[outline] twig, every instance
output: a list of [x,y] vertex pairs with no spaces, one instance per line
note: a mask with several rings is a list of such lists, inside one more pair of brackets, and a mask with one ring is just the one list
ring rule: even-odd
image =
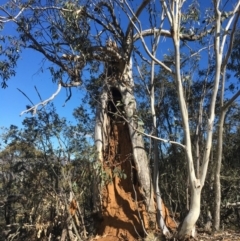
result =
[[[149,48],[148,48],[143,36],[142,35],[142,31],[140,30],[139,29],[134,22],[131,17],[127,14],[127,16],[131,22],[135,29],[139,35],[139,37],[142,43],[144,49],[150,58],[155,61],[155,63],[161,66],[162,67],[171,74],[173,74],[173,73],[172,69],[165,65],[164,63],[153,56],[150,51]],[[129,11],[131,11],[132,15],[137,19],[137,18],[133,12],[131,8],[126,1],[125,3]]]
[[38,95],[41,102],[43,101],[39,92],[36,86],[34,86],[35,89]]
[[30,99],[23,91],[18,88],[16,89],[21,92],[30,102],[33,106],[34,105],[32,101]]
[[230,207],[239,206],[240,206],[240,202],[237,202],[233,203],[227,202],[226,205],[222,206],[228,208]]
[[68,95],[66,100],[65,101],[63,105],[64,108],[66,104],[71,98],[72,96],[71,88],[69,88],[69,95]]
[[[115,112],[108,111],[108,113],[114,114],[116,116],[120,117],[127,123],[128,123],[129,127],[130,125],[132,129],[140,134],[144,135],[145,136],[149,137],[153,139],[167,143],[175,144],[176,145],[180,146],[184,149],[186,148],[185,145],[182,144],[178,142],[169,140],[154,136],[150,134],[145,133],[137,128],[134,127],[132,123],[131,125],[131,121],[126,118],[122,113],[121,115],[121,112],[118,107],[119,106],[116,106],[114,102],[112,102],[117,110],[117,113]],[[136,122],[135,120],[132,121]],[[134,118],[133,116],[132,119]]]

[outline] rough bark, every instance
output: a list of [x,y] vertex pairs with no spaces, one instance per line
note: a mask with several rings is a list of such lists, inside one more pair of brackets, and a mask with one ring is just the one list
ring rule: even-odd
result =
[[138,127],[138,123],[134,115],[136,111],[136,103],[132,88],[133,88],[132,70],[131,61],[126,67],[124,71],[122,83],[118,83],[118,87],[122,95],[125,112],[126,117],[129,123],[129,130],[133,151],[133,158],[134,162],[138,175],[139,181],[145,196],[145,200],[147,207],[147,209],[150,215],[150,222],[154,227],[155,223],[155,209],[153,197],[153,191],[149,166],[149,162],[145,150],[142,137],[136,130]]
[[[97,112],[95,131],[95,140],[98,157],[98,162],[100,162],[104,171],[107,172],[113,182],[101,187],[99,180],[94,193],[96,210],[102,212],[104,219],[112,223],[116,213],[112,212],[114,210],[121,210],[122,223],[120,224],[124,227],[126,223],[130,222],[126,227],[129,235],[133,236],[137,234],[143,235],[145,228],[155,228],[156,218],[155,208],[153,196],[153,191],[149,166],[149,162],[145,151],[142,137],[136,130],[138,127],[137,119],[134,115],[136,111],[136,102],[133,93],[133,84],[131,68],[131,62],[124,70],[122,76],[106,76],[106,84],[103,90]],[[120,92],[123,106],[123,117],[118,117],[120,111],[115,113],[116,116],[112,116],[108,112],[108,106],[109,102],[113,101],[110,96],[113,90]],[[122,180],[115,176],[113,172],[113,166],[120,167],[127,175],[127,180]],[[105,229],[103,221],[101,227],[102,233],[111,231]],[[137,175],[137,186],[133,176],[134,170]],[[126,204],[118,206],[124,199]],[[145,208],[139,203],[143,200]],[[129,227],[135,227],[136,230],[133,230]],[[127,217],[132,220],[127,222]],[[103,196],[99,197],[98,192]],[[132,195],[126,194],[130,192]],[[115,105],[118,103],[112,103]],[[117,235],[117,233],[112,234]]]

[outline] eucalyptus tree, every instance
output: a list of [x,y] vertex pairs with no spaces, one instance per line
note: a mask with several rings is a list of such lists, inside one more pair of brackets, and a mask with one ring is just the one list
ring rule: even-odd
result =
[[[190,13],[190,17],[185,13],[183,11],[183,5],[185,1],[177,1],[169,3],[161,1],[163,11],[165,11],[166,17],[171,28],[169,32],[165,32],[161,28],[152,30],[142,30],[140,24],[134,26],[137,32],[137,36],[141,39],[144,48],[149,56],[170,73],[174,73],[176,87],[176,91],[178,96],[178,101],[181,113],[184,136],[184,146],[188,167],[191,191],[191,200],[188,214],[184,220],[179,233],[179,237],[182,238],[188,233],[192,232],[193,236],[194,225],[199,217],[200,209],[201,191],[205,181],[206,177],[212,143],[212,138],[214,130],[215,111],[221,76],[222,71],[226,66],[233,41],[231,38],[231,34],[234,35],[235,30],[234,26],[238,23],[238,13],[240,2],[237,2],[230,13],[223,13],[220,9],[220,1],[213,1],[213,7],[214,11],[212,13],[213,19],[209,14],[205,20],[212,20],[210,29],[204,31],[213,31],[214,37],[213,43],[214,49],[214,60],[216,64],[213,86],[211,93],[211,99],[208,117],[208,128],[203,157],[201,161],[202,165],[201,166],[199,175],[196,175],[196,172],[194,168],[194,159],[193,155],[189,116],[189,109],[187,105],[187,101],[183,83],[184,78],[181,65],[182,63],[180,49],[180,42],[186,40],[195,40],[200,37],[202,38],[206,32],[199,33],[197,28],[196,30],[197,20],[199,22],[197,2],[189,7]],[[150,52],[144,39],[144,36],[155,33],[166,34],[172,38],[174,50],[174,68],[170,69],[164,62],[159,60]],[[230,31],[230,42],[229,46],[225,47],[226,40],[227,38],[226,31],[229,31],[231,25],[234,28]],[[188,30],[185,25],[181,29],[184,19],[192,18],[193,22],[188,25]],[[131,8],[127,3],[125,8]],[[223,81],[222,87],[225,86]],[[226,53],[225,60],[224,57],[225,52]],[[226,20],[224,24],[221,23]]]
[[[134,84],[132,58],[133,54],[137,56],[136,60],[142,59],[152,67],[151,85],[154,79],[154,66],[159,66],[168,73],[175,88],[176,97],[181,116],[180,120],[182,129],[183,137],[177,141],[150,135],[153,139],[176,145],[183,149],[185,153],[191,192],[191,198],[189,211],[179,229],[178,237],[182,239],[187,235],[195,236],[194,227],[200,212],[201,193],[206,177],[212,144],[212,137],[214,130],[216,101],[221,77],[221,71],[227,63],[227,59],[223,61],[223,55],[228,47],[225,43],[230,38],[230,46],[232,40],[231,36],[236,29],[232,28],[238,19],[240,1],[236,2],[232,7],[228,0],[221,10],[221,1],[217,0],[203,8],[196,0],[189,3],[183,0],[171,1],[162,0],[158,2],[147,0],[141,2],[135,1],[59,1],[55,1],[10,1],[1,7],[2,15],[9,19],[15,24],[18,36],[23,48],[29,48],[42,54],[44,58],[50,62],[49,68],[53,77],[53,81],[58,82],[58,90],[51,98],[30,108],[23,113],[31,111],[36,114],[40,105],[44,105],[55,97],[62,87],[68,88],[84,86],[87,79],[94,80],[98,87],[96,91],[97,96],[91,96],[91,101],[96,100],[97,106],[95,126],[95,141],[98,154],[98,160],[102,166],[106,165],[106,153],[111,153],[111,142],[115,143],[114,151],[116,159],[120,145],[123,140],[121,135],[121,129],[130,140],[132,150],[123,155],[132,153],[132,157],[126,159],[121,156],[121,164],[128,161],[128,181],[133,181],[132,165],[136,171],[137,181],[133,182],[131,192],[136,202],[136,209],[133,217],[137,216],[138,221],[131,223],[136,234],[142,232],[147,234],[147,228],[153,227],[156,221],[154,201],[151,186],[151,177],[148,162],[141,135],[149,135],[143,131],[141,122],[136,114],[136,100],[134,96]],[[194,73],[186,70],[182,65],[190,62],[195,55],[201,58],[209,57],[207,64],[212,60],[216,65],[213,82],[213,87],[208,89],[211,100],[207,111],[202,107],[205,99],[204,87],[199,107],[197,127],[201,128],[203,121],[203,113],[207,113],[204,117],[204,121],[207,125],[202,158],[198,161],[197,172],[194,167],[194,157],[192,149],[193,145],[191,129],[193,125],[190,118],[191,110],[188,105],[185,81],[193,79]],[[154,131],[156,128],[154,91],[153,84],[150,89],[151,105],[151,113]],[[96,210],[103,212],[102,205],[101,195],[95,195]],[[141,216],[139,211],[138,197],[143,200],[148,214],[143,211]],[[173,56],[170,60],[171,64],[165,59],[169,54],[168,48],[172,49]],[[152,15],[156,15],[154,24],[145,20]],[[155,192],[158,192],[156,183],[157,179],[157,172],[154,179]],[[184,53],[180,52],[180,45],[184,46]],[[109,175],[116,175],[111,171],[112,165],[109,169]],[[152,44],[148,36],[154,36]],[[165,235],[169,233],[168,229],[163,229]],[[135,186],[141,186],[137,191],[137,196]],[[205,54],[204,50],[208,50],[209,55]],[[114,182],[116,189],[119,183]],[[162,44],[166,40],[169,45]],[[195,134],[199,135],[196,127]],[[22,13],[16,18],[18,12]],[[86,78],[85,73],[90,73]],[[210,82],[207,78],[206,85]],[[115,213],[112,218],[117,218]],[[137,231],[135,227],[138,223]]]
[[[237,21],[235,21],[233,25],[233,30],[230,35],[230,42],[229,47],[226,53],[223,58],[223,62],[221,68],[221,74],[222,76],[220,94],[220,109],[218,129],[217,159],[216,166],[214,183],[215,185],[215,199],[214,222],[214,228],[219,231],[220,225],[220,216],[221,194],[221,186],[220,179],[221,165],[223,156],[223,135],[225,119],[228,111],[240,94],[240,90],[235,87],[236,83],[232,83],[228,84],[230,89],[232,93],[227,94],[228,98],[226,98],[225,90],[226,92],[227,64],[230,57],[232,59],[228,65],[230,69],[235,70],[238,76],[238,70],[236,62],[237,61],[236,57],[236,53],[238,53],[239,49],[237,44],[239,40],[239,34],[237,31]],[[239,19],[239,13],[236,18]]]

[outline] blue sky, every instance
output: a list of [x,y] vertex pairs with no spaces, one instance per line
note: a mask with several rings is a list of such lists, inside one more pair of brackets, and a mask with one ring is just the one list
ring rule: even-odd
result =
[[[25,117],[30,114],[19,116],[21,112],[26,109],[26,105],[30,104],[27,98],[16,89],[18,88],[24,92],[32,101],[35,104],[39,103],[39,99],[34,87],[36,86],[43,100],[48,98],[57,90],[57,83],[52,83],[52,77],[47,69],[48,65],[42,65],[43,56],[35,51],[28,49],[23,51],[19,60],[18,61],[16,71],[16,76],[8,80],[8,88],[4,89],[0,88],[0,127],[4,126],[7,127],[12,124],[19,126]],[[67,97],[66,91],[63,87],[60,93],[53,101],[57,109],[58,114],[62,117],[65,117],[69,120],[73,121],[72,113],[74,108],[75,108],[81,104],[81,97],[83,97],[84,89],[72,89],[72,96],[71,100],[67,102],[66,106],[62,107]],[[161,57],[166,50],[168,45],[163,37],[159,47],[159,53]],[[1,34],[13,32],[13,26],[9,23]],[[41,67],[42,67],[44,71],[40,71]]]
[[[44,72],[39,71],[42,66],[42,62],[43,56],[40,54],[28,49],[23,51],[17,65],[16,72],[16,76],[9,79],[7,83],[8,87],[5,89],[0,88],[0,127],[8,127],[12,124],[20,127],[22,122],[25,116],[30,116],[30,114],[25,114],[20,117],[20,113],[26,109],[26,105],[32,105],[29,101],[17,88],[24,92],[31,100],[35,104],[39,103],[40,101],[34,86],[36,86],[43,100],[49,98],[57,89],[57,83],[52,83],[52,78],[48,70],[43,65]],[[67,97],[66,91],[63,87],[58,96],[53,101],[57,109],[58,114],[63,117],[65,117],[69,120],[73,121],[72,113],[74,108],[76,108],[81,102],[81,96],[83,96],[81,89],[72,89],[72,98],[66,104],[64,108],[63,105]]]
[[[49,71],[47,69],[47,65],[42,65],[43,55],[32,50],[28,49],[23,51],[19,60],[18,61],[16,71],[16,76],[8,80],[8,88],[4,89],[0,89],[0,127],[8,127],[12,124],[17,126],[21,126],[21,122],[23,121],[24,117],[31,114],[24,114],[23,116],[19,116],[21,112],[26,109],[26,105],[30,103],[26,97],[16,89],[18,88],[26,94],[31,99],[34,104],[36,104],[40,101],[34,86],[36,86],[40,94],[44,100],[50,97],[57,89],[57,83],[52,83],[52,78]],[[71,100],[67,102],[66,106],[62,107],[66,99],[66,91],[63,87],[60,94],[53,101],[57,109],[58,114],[65,117],[69,120],[73,121],[72,113],[74,108],[76,108],[81,102],[81,98],[83,95],[81,89],[72,89],[72,96]],[[1,34],[14,34],[14,23],[8,23]],[[163,38],[159,47],[159,54],[162,55],[169,43],[166,44]],[[149,24],[144,19],[142,28],[146,28]],[[125,26],[126,15],[125,17],[121,19],[123,27]],[[43,66],[44,72],[39,71]],[[143,17],[147,17],[143,13]]]

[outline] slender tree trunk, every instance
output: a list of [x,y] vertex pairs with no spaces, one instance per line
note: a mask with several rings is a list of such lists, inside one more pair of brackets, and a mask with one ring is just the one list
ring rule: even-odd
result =
[[225,110],[222,110],[220,116],[219,124],[218,129],[218,134],[217,153],[217,159],[214,176],[214,188],[215,200],[214,221],[214,225],[213,225],[215,230],[219,230],[220,226],[220,215],[221,195],[221,185],[220,176],[222,161],[222,154],[223,134],[223,129],[226,112]]
[[133,87],[132,70],[131,61],[128,66],[127,65],[123,75],[126,85],[124,86],[119,84],[118,87],[122,95],[125,112],[126,117],[129,123],[129,130],[133,151],[133,155],[134,163],[138,172],[138,177],[144,193],[146,200],[147,207],[149,212],[150,221],[154,226],[156,221],[155,211],[155,207],[153,197],[153,193],[152,184],[149,166],[149,162],[146,153],[142,137],[135,129],[139,129],[137,121],[134,115],[136,111],[136,103],[132,88]]
[[[159,182],[159,159],[158,142],[155,138],[153,141],[154,148],[153,149],[154,163],[153,184],[156,197],[157,207],[157,222],[162,231],[165,236],[169,235],[170,233],[166,225],[164,218],[163,205],[160,191]],[[154,86],[155,68],[155,63],[152,59],[151,64],[151,85],[150,94],[151,110],[153,126],[153,135],[157,137],[158,137],[157,125],[157,121],[155,107],[155,90]],[[160,37],[161,36],[154,36],[152,51],[153,56],[155,57],[156,52]]]
[[181,72],[180,55],[180,41],[179,37],[180,15],[178,6],[176,6],[176,10],[175,17],[173,24],[173,31],[174,33],[173,38],[175,53],[175,81],[177,85],[177,91],[182,120],[184,132],[185,146],[186,160],[187,158],[189,179],[191,188],[191,196],[190,207],[189,211],[180,228],[178,235],[179,239],[184,239],[186,235],[190,235],[195,237],[195,224],[199,216],[200,212],[200,203],[201,185],[200,180],[196,178],[196,176],[193,162],[192,145],[190,131],[188,113],[186,102],[183,89],[181,75],[180,70]]
[[[219,230],[220,226],[220,215],[221,195],[221,187],[220,176],[222,161],[222,156],[223,134],[223,130],[226,113],[228,109],[231,105],[238,97],[240,95],[240,91],[239,91],[229,100],[224,104],[225,83],[226,75],[226,68],[228,60],[230,57],[232,51],[235,33],[239,17],[239,11],[235,19],[233,24],[229,42],[230,42],[227,52],[221,64],[222,80],[221,92],[220,101],[221,109],[219,121],[218,132],[217,158],[217,162],[215,168],[214,188],[215,194],[215,202],[214,219],[214,223],[213,225],[215,230]],[[226,39],[226,35],[225,37],[224,35],[221,48],[219,52],[220,53],[222,53]],[[236,10],[239,9],[240,2],[238,2],[235,7]],[[235,18],[233,17],[229,20],[228,27],[228,29],[230,25],[229,23]],[[218,13],[218,5],[216,5],[216,10]],[[215,52],[217,56],[217,48]],[[218,24],[219,26],[219,22],[218,20]]]
[[214,223],[213,225],[215,230],[219,230],[220,226],[220,215],[221,195],[221,186],[220,175],[222,162],[222,158],[223,134],[225,117],[228,109],[237,98],[238,98],[240,94],[240,90],[226,103],[223,106],[223,97],[224,89],[225,85],[223,85],[222,90],[222,106],[219,120],[218,131],[217,155],[217,161],[215,166],[214,181],[215,200],[214,219]]
[[[156,197],[157,205],[157,220],[158,224],[162,231],[164,235],[167,235],[171,233],[169,231],[164,220],[164,215],[163,211],[162,200],[159,185],[159,159],[158,142],[155,138],[153,141],[154,149],[153,148],[154,154],[153,152],[154,158],[154,171],[153,180],[155,193]],[[154,85],[153,81],[154,77],[152,76],[152,80],[151,97],[150,95],[151,101],[151,108],[153,123],[153,135],[157,137],[158,136],[156,120],[155,105],[154,107],[155,101]],[[154,74],[154,68],[152,70],[152,75]],[[154,66],[154,62],[153,65]]]

